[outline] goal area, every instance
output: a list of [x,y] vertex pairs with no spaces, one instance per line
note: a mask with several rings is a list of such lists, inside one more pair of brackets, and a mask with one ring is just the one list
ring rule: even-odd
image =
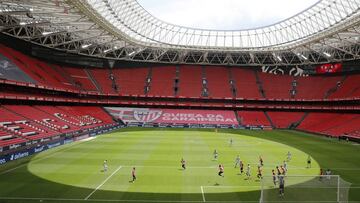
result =
[[[325,203],[344,203],[348,202],[348,197],[349,189],[351,184],[342,179],[337,175],[299,176],[276,176],[275,183],[272,176],[265,176],[261,181],[261,192],[260,203],[288,202],[297,202],[316,203],[320,202]],[[284,188],[281,193],[280,184],[282,178],[284,182]]]

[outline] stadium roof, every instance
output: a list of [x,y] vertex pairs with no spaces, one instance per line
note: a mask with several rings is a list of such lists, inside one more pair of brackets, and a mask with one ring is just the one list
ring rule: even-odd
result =
[[215,30],[199,29],[181,26],[165,22],[152,15],[135,0],[56,0],[52,1],[40,0],[21,1],[17,0],[3,0],[0,9],[1,32],[52,48],[99,57],[128,60],[156,62],[213,64],[254,65],[299,65],[352,60],[360,58],[360,0],[322,0],[300,13],[280,22],[267,26],[253,29],[237,30]]

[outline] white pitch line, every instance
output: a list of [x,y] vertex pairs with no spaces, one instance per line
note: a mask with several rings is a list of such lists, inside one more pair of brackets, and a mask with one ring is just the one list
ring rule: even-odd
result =
[[203,186],[200,186],[202,194],[203,202],[206,202],[205,196],[203,188]]
[[88,196],[84,198],[84,200],[88,200],[90,196],[94,194],[97,190],[105,184],[114,174],[122,168],[122,166],[120,166],[109,176],[99,185],[98,186],[98,187],[93,190]]

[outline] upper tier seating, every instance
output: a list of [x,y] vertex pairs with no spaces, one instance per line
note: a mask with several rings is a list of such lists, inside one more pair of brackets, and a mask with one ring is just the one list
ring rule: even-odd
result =
[[55,87],[60,87],[70,89],[75,89],[73,85],[66,79],[54,69],[53,65],[48,64],[37,59],[32,58],[25,55],[20,52],[16,51],[13,49],[0,45],[0,52],[9,59],[26,73],[33,79],[41,84],[48,85]]
[[178,95],[180,96],[195,97],[199,97],[201,96],[202,88],[202,71],[200,66],[180,66],[179,85],[179,90]]
[[110,72],[108,69],[104,69],[100,68],[98,69],[89,69],[89,71],[97,82],[101,88],[102,92],[106,94],[115,94],[118,92],[114,89],[112,80],[110,78]]
[[149,68],[123,68],[119,69],[114,69],[113,72],[117,85],[118,89],[121,94],[142,95],[144,95],[145,83],[147,76],[148,76]]
[[240,98],[261,98],[258,87],[256,81],[255,75],[253,70],[236,68],[231,68],[232,77],[233,77],[237,91],[236,92],[236,96]]
[[360,74],[356,75],[351,75],[347,76],[347,77],[343,83],[341,83],[337,90],[328,97],[331,98],[342,98],[360,96]]
[[152,68],[152,76],[150,90],[147,95],[167,96],[174,96],[174,86],[176,74],[176,67],[174,66],[167,66],[165,67],[160,67]]
[[209,96],[212,97],[222,97],[220,98],[228,97],[232,97],[231,88],[229,81],[229,74],[228,69],[227,69],[223,67],[206,67],[206,72],[207,86],[209,90]]
[[[283,75],[276,75],[258,72],[256,74],[255,69],[245,69],[233,67],[217,66],[181,65],[179,68],[179,79],[177,96],[192,97],[201,97],[201,93],[205,93],[203,86],[208,88],[206,93],[210,97],[230,97],[234,96],[231,89],[230,79],[234,81],[233,85],[236,89],[236,97],[251,99],[263,98],[259,89],[263,89],[266,98],[271,99],[286,99],[290,98],[301,99],[310,99],[339,98],[360,96],[360,74],[356,75],[340,76],[326,76],[294,77]],[[81,90],[93,92],[117,94],[146,95],[175,96],[174,85],[177,70],[175,66],[144,67],[114,68],[112,70],[99,68],[82,68],[64,67],[46,62],[26,55],[20,52],[0,44],[0,54],[5,57],[19,68],[38,84],[48,86],[73,90]],[[149,92],[145,91],[146,84],[150,84]],[[293,95],[289,92],[294,89],[297,92]],[[114,79],[110,79],[110,70],[113,74]],[[203,78],[207,80],[207,83],[203,85]],[[296,81],[296,86],[293,88],[293,81]],[[255,75],[258,75],[258,83]],[[148,75],[150,77],[147,82]]]
[[268,98],[282,98],[284,99],[291,98],[290,90],[292,89],[292,84],[293,78],[292,76],[284,75],[276,75],[265,73],[259,73],[259,78],[262,83],[262,86],[264,90],[267,99]]
[[74,81],[76,86],[83,90],[93,92],[97,92],[97,89],[95,85],[91,80],[88,75],[83,69],[79,68],[77,68],[63,67],[63,71],[67,73],[66,74],[71,76],[72,80]]
[[323,99],[326,97],[326,93],[331,89],[335,87],[338,81],[341,81],[341,76],[325,76],[321,77],[303,77],[297,78],[297,88],[296,86],[297,92],[295,98],[300,99]]

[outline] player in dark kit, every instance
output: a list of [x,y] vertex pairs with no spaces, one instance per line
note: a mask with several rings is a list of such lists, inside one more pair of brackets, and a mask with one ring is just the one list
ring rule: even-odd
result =
[[186,169],[186,162],[182,157],[181,161],[181,165],[184,170]]
[[276,175],[274,170],[272,170],[272,174],[273,180],[274,185],[276,186]]
[[259,158],[259,162],[260,166],[263,166],[263,160],[261,156]]
[[240,174],[244,173],[243,172],[244,165],[242,161],[240,159],[240,165],[239,163],[240,170]]
[[279,196],[284,196],[284,178],[285,177],[281,176],[279,178]]
[[258,166],[258,172],[257,177],[260,179],[262,179],[262,170],[260,166]]
[[218,175],[224,177],[223,172],[224,174],[224,169],[223,165],[220,164],[219,166],[219,170]]

